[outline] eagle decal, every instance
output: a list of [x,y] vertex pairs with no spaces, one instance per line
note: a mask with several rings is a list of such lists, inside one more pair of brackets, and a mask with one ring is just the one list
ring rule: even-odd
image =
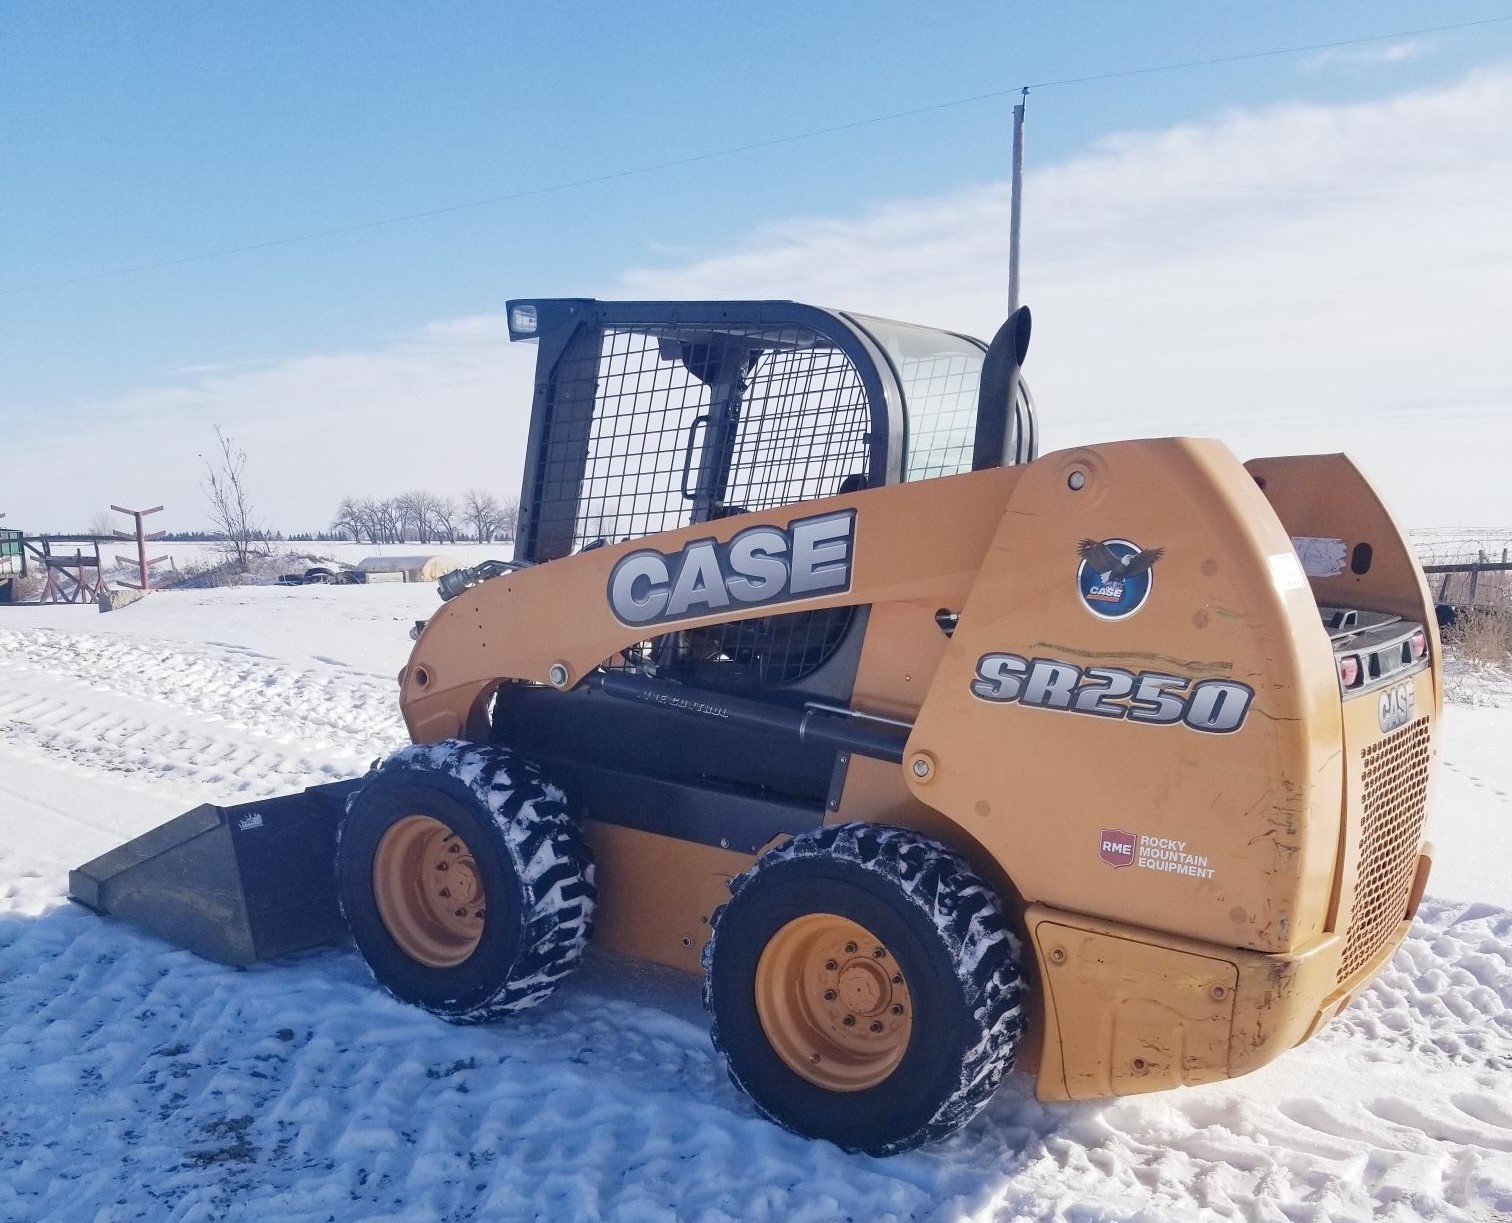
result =
[[1149,597],[1153,584],[1153,568],[1166,552],[1162,547],[1142,548],[1131,540],[1118,538],[1083,538],[1078,544],[1077,551],[1080,561],[1075,578],[1082,605],[1098,619],[1108,621],[1120,620],[1139,611]]
[[1088,538],[1081,540],[1078,546],[1078,554],[1099,577],[1103,583],[1123,580],[1148,571],[1164,556],[1164,547],[1140,550],[1121,558],[1109,548],[1108,543],[1114,541],[1099,541]]

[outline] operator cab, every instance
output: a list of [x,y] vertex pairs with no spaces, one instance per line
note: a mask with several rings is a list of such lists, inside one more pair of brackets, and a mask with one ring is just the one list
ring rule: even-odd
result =
[[[1036,455],[1035,410],[1018,372],[1029,338],[1028,310],[1016,311],[990,345],[971,336],[789,302],[603,302],[586,299],[528,299],[507,304],[511,338],[539,343],[516,561],[533,564],[689,526],[892,485],[1028,461]],[[587,685],[565,694],[543,685],[504,684],[493,699],[493,734],[552,769],[599,818],[662,834],[750,849],[821,821],[837,769],[834,745],[792,741],[711,718],[689,720],[674,709],[613,699]],[[870,608],[853,605],[740,617],[696,628],[656,631],[657,615],[646,616],[647,638],[601,664],[600,675],[674,684],[692,700],[749,695],[781,711],[850,704]]]
[[1029,340],[1029,311],[1016,311],[991,344],[962,334],[784,301],[685,303],[536,299],[508,303],[511,339],[539,342],[532,421],[521,501],[519,560],[538,564],[604,541],[616,542],[737,514],[889,485],[1031,460],[1038,451],[1033,401],[1018,372]]

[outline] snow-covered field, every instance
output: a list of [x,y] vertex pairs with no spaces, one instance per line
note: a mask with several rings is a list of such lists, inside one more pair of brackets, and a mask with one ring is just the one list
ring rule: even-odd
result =
[[[274,574],[303,571],[301,562],[335,561],[345,566],[355,566],[367,557],[422,556],[441,555],[453,558],[463,565],[473,565],[485,559],[512,559],[514,541],[481,544],[473,542],[421,544],[417,543],[387,544],[355,543],[348,541],[281,541],[271,545],[273,555],[257,566]],[[217,564],[225,558],[221,548],[213,544],[190,542],[164,542],[150,545],[150,555],[168,558],[171,567],[179,569]],[[133,544],[117,553],[134,555]]]
[[404,741],[392,679],[408,653],[407,627],[436,606],[432,586],[245,588],[161,594],[111,616],[73,607],[0,609],[0,1220],[19,1220],[914,1219],[1512,1219],[1512,692],[1498,673],[1456,673],[1431,824],[1440,859],[1416,931],[1381,980],[1316,1040],[1245,1080],[1154,1096],[1066,1106],[1036,1104],[1023,1076],[1012,1076],[981,1118],[943,1145],[886,1161],[850,1155],[764,1123],[728,1082],[709,1045],[696,981],[599,954],[546,1004],[503,1026],[457,1030],[381,995],[350,948],[326,950],[243,971],[219,967],[64,902],[67,869],[198,802],[253,798],[348,775]]

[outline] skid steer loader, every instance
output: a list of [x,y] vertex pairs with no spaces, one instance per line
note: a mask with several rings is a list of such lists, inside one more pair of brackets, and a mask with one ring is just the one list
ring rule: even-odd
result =
[[1422,822],[1442,686],[1438,636],[1424,579],[1398,527],[1343,455],[1237,460],[1216,441],[1168,439],[1086,446],[1037,457],[1036,412],[1021,376],[1030,316],[1017,310],[988,345],[963,335],[786,302],[628,303],[556,299],[509,302],[511,337],[539,345],[517,557],[451,573],[400,677],[400,703],[413,743],[355,780],[239,807],[201,807],[73,872],[74,898],[220,960],[244,963],[350,935],[382,986],[458,1023],[497,1019],[543,998],[594,943],[702,976],[714,1039],[735,1081],[771,1119],[854,1150],[891,1154],[949,1134],[979,1111],[1017,1058],[1045,1101],[1145,1092],[1243,1075],[1308,1038],[1369,981],[1404,938],[1430,869]]

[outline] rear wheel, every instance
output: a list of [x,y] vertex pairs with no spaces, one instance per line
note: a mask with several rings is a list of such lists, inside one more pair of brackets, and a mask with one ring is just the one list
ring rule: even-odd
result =
[[705,955],[705,1000],[712,1017],[714,1043],[727,1058],[731,1077],[770,1119],[800,1133],[877,1155],[897,1153],[944,1137],[971,1119],[987,1102],[1011,1064],[1023,1030],[1023,985],[1016,940],[993,893],[952,850],[908,830],[849,823],[802,835],[770,852],[732,883],[732,900],[716,913]]
[[912,1033],[914,1007],[902,968],[877,935],[852,920],[829,913],[811,913],[792,919],[774,933],[761,953],[755,971],[755,1005],[764,1035],[788,1068],[816,1085],[837,1092],[865,1090],[885,1082],[900,1064]]
[[543,781],[535,767],[498,747],[450,741],[403,749],[377,766],[349,804],[337,852],[337,889],[352,935],[376,979],[396,996],[456,1022],[482,1022],[509,1014],[541,1001],[578,962],[590,936],[594,901],[593,872],[582,833],[565,809],[561,793]]

